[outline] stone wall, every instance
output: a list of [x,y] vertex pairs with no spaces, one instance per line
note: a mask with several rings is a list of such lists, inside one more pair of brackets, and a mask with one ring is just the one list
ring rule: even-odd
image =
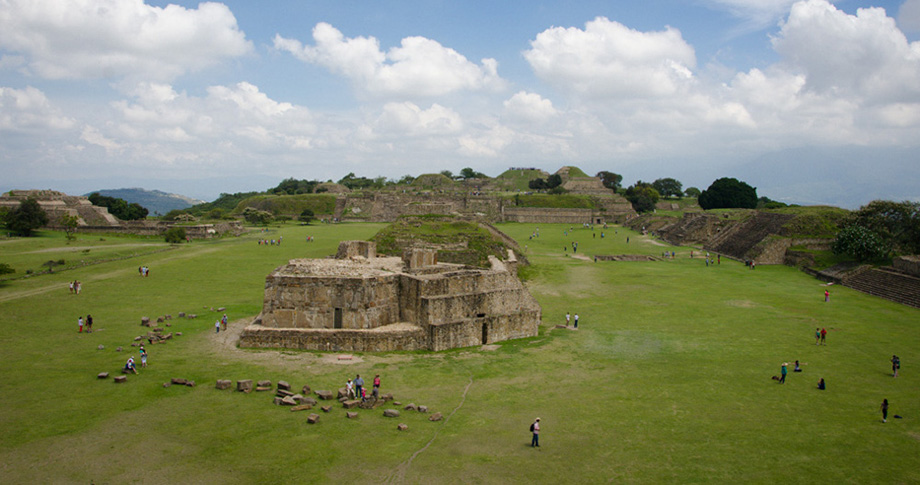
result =
[[376,244],[372,242],[356,240],[350,241],[341,241],[335,256],[336,259],[345,259],[359,256],[368,259],[376,258]]
[[898,257],[893,260],[893,267],[898,271],[915,276],[920,277],[920,255],[910,255],[908,256],[904,256]]
[[239,342],[241,347],[256,348],[282,348],[338,352],[370,352],[420,350],[429,349],[429,337],[424,330],[416,326],[407,326],[393,325],[389,327],[372,331],[352,330],[300,329],[276,329],[252,324],[243,331]]
[[594,221],[596,212],[592,209],[548,208],[517,207],[509,206],[505,206],[502,212],[502,220],[506,222],[535,223],[559,223],[580,224]]

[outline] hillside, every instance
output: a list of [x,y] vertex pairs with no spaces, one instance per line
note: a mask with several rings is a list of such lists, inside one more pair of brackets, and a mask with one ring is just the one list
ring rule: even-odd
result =
[[306,209],[311,209],[316,216],[332,215],[335,209],[336,201],[336,195],[318,194],[301,194],[297,195],[255,195],[242,200],[232,212],[239,215],[247,206],[270,212],[275,216],[284,215],[295,217],[299,215]]
[[437,248],[439,261],[485,267],[489,266],[488,256],[492,255],[502,259],[506,259],[507,245],[487,229],[474,222],[465,221],[450,216],[431,215],[427,216],[410,216],[402,217],[376,234],[372,239],[377,243],[377,249],[380,254],[398,256],[410,247],[419,246]]
[[[94,191],[104,196],[119,198],[131,203],[136,203],[147,209],[153,215],[157,213],[164,214],[172,210],[177,210],[186,209],[197,204],[201,204],[205,202],[200,200],[177,194],[171,194],[156,190],[148,190],[141,188],[123,188],[121,189],[105,189]],[[88,197],[92,193],[83,194]]]

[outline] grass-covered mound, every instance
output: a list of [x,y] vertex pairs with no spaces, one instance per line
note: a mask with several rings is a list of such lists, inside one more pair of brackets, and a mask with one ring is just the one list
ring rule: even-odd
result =
[[425,189],[452,188],[456,185],[455,181],[444,175],[439,173],[433,174],[424,174],[414,179],[410,185],[417,189]]
[[770,210],[767,212],[794,215],[795,217],[783,226],[782,235],[787,237],[802,238],[834,238],[840,229],[843,222],[850,213],[848,210],[829,206],[810,206],[806,207],[788,207]]
[[563,180],[567,180],[573,178],[586,178],[591,177],[579,168],[574,166],[565,166],[560,168],[556,173],[562,176]]
[[284,215],[296,217],[306,209],[311,209],[316,216],[334,214],[336,200],[336,196],[328,194],[271,195],[262,194],[249,197],[241,201],[234,210],[233,214],[241,214],[245,208],[249,207],[270,212],[274,215]]
[[513,192],[524,191],[529,191],[529,182],[538,178],[545,179],[550,173],[537,169],[527,169],[519,170],[509,169],[499,175],[493,180],[493,184],[500,189]]
[[507,258],[507,246],[486,229],[474,222],[460,220],[450,216],[436,215],[426,216],[405,216],[383,229],[371,239],[377,243],[378,253],[396,256],[402,255],[405,249],[418,246],[438,248],[438,261],[484,267],[489,267],[488,256],[492,255],[502,259]]

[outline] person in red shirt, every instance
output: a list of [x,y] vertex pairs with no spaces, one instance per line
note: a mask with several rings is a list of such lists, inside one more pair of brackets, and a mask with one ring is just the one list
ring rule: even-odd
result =
[[373,385],[372,394],[375,399],[375,400],[379,398],[379,390],[381,381],[380,378],[379,374],[376,374],[373,380]]
[[821,331],[821,344],[824,345],[826,344],[826,336],[827,332],[825,328],[822,328]]

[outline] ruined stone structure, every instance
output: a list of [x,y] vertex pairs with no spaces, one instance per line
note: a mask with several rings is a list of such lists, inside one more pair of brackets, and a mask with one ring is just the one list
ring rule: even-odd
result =
[[437,262],[437,252],[433,249],[411,248],[400,257],[377,257],[375,243],[361,241],[346,241],[341,243],[335,259],[299,259],[277,268],[266,279],[262,314],[240,334],[240,347],[275,347],[335,351],[439,350],[484,344],[536,335],[541,316],[541,308],[517,277],[513,252],[509,251],[508,261],[503,262],[493,257],[491,270]]
[[102,226],[117,226],[120,222],[116,217],[109,213],[107,208],[92,205],[87,197],[79,196],[71,196],[60,192],[49,190],[13,190],[0,196],[0,207],[7,207],[11,209],[18,207],[22,201],[33,197],[48,216],[50,227],[60,226],[61,217],[65,215],[77,216],[79,226],[97,225]]

